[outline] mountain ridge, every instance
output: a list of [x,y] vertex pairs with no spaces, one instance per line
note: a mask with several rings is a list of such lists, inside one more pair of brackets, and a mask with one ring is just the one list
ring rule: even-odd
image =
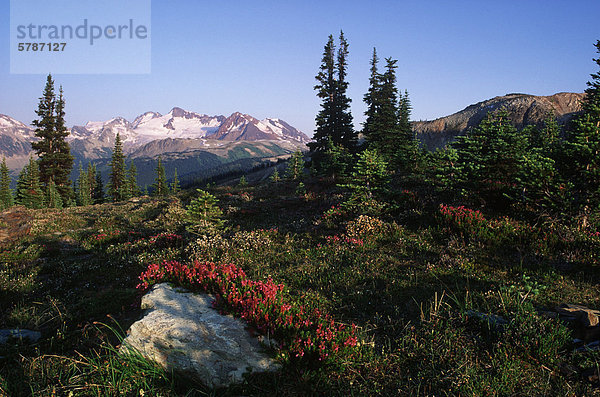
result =
[[478,125],[486,116],[490,112],[505,108],[508,112],[514,126],[519,129],[529,124],[539,125],[543,122],[549,113],[553,112],[559,124],[564,125],[576,114],[581,110],[581,101],[586,95],[582,93],[561,92],[547,96],[539,96],[527,94],[513,93],[488,99],[468,106],[462,110],[447,116],[428,121],[413,121],[413,130],[418,138],[428,150],[440,148],[453,141],[456,137],[464,134],[470,129]]
[[[252,116],[238,112],[234,113],[228,117],[221,115],[212,116],[189,111],[179,107],[174,107],[164,115],[158,112],[150,111],[141,114],[131,121],[119,116],[105,121],[89,121],[83,125],[75,125],[70,128],[70,134],[67,139],[77,160],[92,161],[109,158],[112,152],[116,135],[120,133],[125,154],[129,156],[159,156],[161,149],[177,152],[194,152],[205,149],[209,151],[230,141],[277,141],[283,144],[286,148],[294,146],[302,148],[310,139],[303,133],[282,120],[275,118],[257,119]],[[15,170],[24,166],[32,152],[30,142],[36,140],[33,128],[9,116],[0,114],[0,154],[6,157],[9,168]],[[229,120],[238,120],[230,124]]]

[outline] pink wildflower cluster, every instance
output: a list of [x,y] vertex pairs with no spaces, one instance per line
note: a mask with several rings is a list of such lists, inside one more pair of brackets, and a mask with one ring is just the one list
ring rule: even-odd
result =
[[166,248],[174,246],[181,244],[183,240],[182,236],[172,233],[162,233],[155,235],[148,238],[148,243],[153,245],[157,248]]
[[467,208],[463,206],[456,207],[445,205],[440,205],[440,211],[442,215],[445,219],[450,220],[458,226],[467,225],[480,225],[485,224],[486,221],[483,215],[480,211]]
[[509,239],[523,241],[529,239],[546,239],[546,234],[536,229],[529,225],[515,221],[506,216],[498,219],[486,219],[480,211],[467,208],[463,206],[458,207],[454,207],[446,205],[440,205],[440,212],[443,218],[450,226],[467,235],[491,242],[499,242],[509,240]]
[[350,238],[352,237],[333,235],[335,236],[326,236],[326,239],[329,244],[337,244],[344,243],[352,245],[361,246],[365,245],[363,239],[357,238]]
[[337,205],[333,205],[326,211],[322,215],[318,220],[318,223],[322,223],[329,227],[335,227],[338,222],[336,221],[346,215],[345,211],[343,210],[339,204]]
[[94,235],[91,236],[90,239],[92,243],[102,243],[112,239],[120,236],[122,231],[116,230],[113,231],[105,233],[101,233]]
[[283,284],[276,284],[270,279],[263,281],[251,281],[242,269],[232,264],[217,264],[210,262],[194,262],[186,265],[176,261],[165,262],[158,264],[153,264],[139,277],[141,281],[137,288],[144,291],[157,282],[172,282],[190,289],[215,294],[217,306],[242,318],[261,332],[273,336],[281,342],[281,347],[289,352],[289,356],[294,359],[315,359],[326,362],[344,354],[350,355],[357,345],[356,326],[349,327],[336,324],[330,316],[317,309],[308,310],[304,305],[291,304]]

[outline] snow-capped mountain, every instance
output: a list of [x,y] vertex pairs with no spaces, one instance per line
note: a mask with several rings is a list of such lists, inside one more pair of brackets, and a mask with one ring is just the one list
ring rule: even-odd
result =
[[[117,133],[122,139],[124,152],[132,158],[151,157],[169,153],[181,156],[193,156],[197,151],[218,152],[223,156],[228,155],[221,148],[234,148],[228,143],[260,141],[272,141],[284,151],[293,151],[295,147],[303,148],[310,139],[301,132],[280,119],[270,118],[259,120],[249,115],[236,112],[229,117],[200,114],[175,107],[165,115],[155,112],[146,112],[137,117],[131,122],[122,117],[116,117],[106,121],[91,121],[82,126],[72,126],[68,139],[72,153],[78,161],[96,161],[110,159]],[[32,152],[30,143],[36,139],[33,128],[8,116],[0,115],[0,155],[5,156],[10,169],[20,169],[27,161]]]
[[215,139],[231,141],[246,140],[252,141],[257,140],[290,140],[305,143],[309,141],[308,137],[298,130],[281,120],[277,119],[268,118],[261,121],[249,115],[236,112],[224,120],[214,135]]
[[283,140],[304,144],[308,142],[309,138],[298,130],[281,120],[269,118],[261,121],[251,116],[239,113],[235,113],[228,117],[200,114],[175,107],[169,113],[162,115],[156,112],[146,112],[138,117],[132,123],[120,117],[104,122],[89,122],[84,126],[76,126],[72,128],[70,138],[73,142],[79,140],[85,140],[88,145],[92,143],[96,146],[113,145],[117,131],[120,135],[125,151],[131,152],[146,144],[157,140],[170,139],[189,139],[202,140],[211,139],[229,141]]
[[22,167],[28,161],[28,157],[31,152],[31,142],[38,139],[34,136],[34,129],[21,122],[14,119],[8,116],[0,114],[0,154],[5,157],[9,168],[14,169]]

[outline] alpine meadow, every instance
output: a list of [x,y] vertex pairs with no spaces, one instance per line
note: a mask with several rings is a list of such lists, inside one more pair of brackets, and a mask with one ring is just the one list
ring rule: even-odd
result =
[[[77,125],[69,117],[70,107],[81,106],[69,73],[18,76],[35,81],[38,96],[31,125],[0,114],[0,391],[5,396],[600,396],[600,41],[586,43],[595,72],[578,76],[586,92],[562,92],[547,96],[514,93],[479,102],[449,116],[431,120],[414,120],[417,105],[406,75],[415,52],[409,43],[405,54],[394,53],[387,41],[353,58],[353,46],[363,46],[363,38],[345,29],[319,38],[318,59],[312,59],[310,76],[299,76],[289,85],[303,84],[315,103],[313,136],[297,130],[293,111],[280,115],[290,122],[250,109],[254,116],[227,108],[216,95],[212,100],[227,113],[210,115],[175,107],[164,115],[155,111]],[[249,52],[239,50],[216,67],[250,69]],[[271,88],[256,85],[251,101],[261,104]],[[239,106],[245,87],[232,94],[223,87],[231,106]],[[114,81],[145,81],[151,76],[114,76]],[[172,56],[158,38],[156,54]],[[302,111],[302,99],[286,106]],[[194,95],[204,96],[204,86],[196,86]],[[168,60],[177,75],[179,60]],[[207,47],[204,57],[214,56],[214,47]],[[256,34],[249,22],[248,36]]]

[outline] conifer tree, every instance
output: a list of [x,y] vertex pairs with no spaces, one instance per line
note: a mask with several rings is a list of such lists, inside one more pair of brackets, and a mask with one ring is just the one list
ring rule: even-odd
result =
[[347,170],[351,168],[351,164],[353,160],[351,153],[341,145],[335,145],[330,139],[329,141],[320,166],[321,170],[321,174],[331,178],[334,180],[343,179],[346,175]]
[[452,200],[454,199],[453,195],[456,193],[454,189],[457,185],[458,173],[457,167],[458,157],[458,152],[453,146],[447,146],[446,147],[437,149],[436,151],[427,154],[426,162],[429,166],[426,170],[425,177],[436,189],[438,194],[442,194]]
[[[101,174],[98,170],[95,173],[95,182],[92,195],[93,197],[93,203],[95,204],[99,204],[104,203],[105,198],[103,184]],[[93,166],[93,170],[95,170],[96,166]]]
[[18,178],[16,200],[17,203],[26,207],[35,209],[42,208],[44,204],[44,196],[40,181],[38,163],[34,159],[30,157],[29,163],[23,168]]
[[[343,147],[350,150],[354,149],[357,143],[357,135],[353,125],[353,119],[350,109],[351,100],[347,95],[347,90],[349,85],[347,81],[347,70],[348,64],[347,59],[349,46],[342,31],[339,36],[340,46],[338,50],[336,67],[337,77],[334,101],[334,133],[332,137],[334,144],[337,143]],[[338,143],[335,139],[339,139]]]
[[369,80],[370,85],[368,91],[364,96],[363,100],[367,106],[367,110],[365,112],[366,119],[363,125],[363,134],[368,140],[373,140],[377,133],[374,128],[379,111],[380,91],[381,76],[378,70],[378,66],[379,58],[378,59],[376,48],[373,48],[373,55],[370,63],[371,67],[371,72]]
[[129,197],[136,197],[141,195],[141,191],[137,182],[137,169],[132,159],[128,168],[127,173],[129,193]]
[[[592,80],[587,83],[588,87],[585,91],[586,95],[582,103],[582,113],[572,122],[567,150],[569,155],[565,166],[568,179],[575,181],[576,196],[578,204],[585,214],[583,227],[587,226],[587,214],[591,209],[600,207],[600,70],[598,72],[591,74]],[[600,54],[600,39],[595,45],[598,54]],[[600,57],[593,60],[600,68]]]
[[127,182],[125,166],[125,157],[122,150],[122,142],[119,134],[117,131],[112,157],[110,164],[111,170],[109,182],[108,194],[111,198],[112,201],[120,201],[125,199],[127,195]]
[[187,219],[190,224],[187,228],[188,231],[197,234],[210,234],[217,230],[223,226],[222,215],[222,211],[217,205],[218,200],[212,194],[197,188],[198,196],[192,200],[187,208]]
[[538,214],[545,212],[555,215],[564,215],[572,211],[572,182],[561,177],[557,162],[560,161],[564,146],[564,142],[559,139],[560,129],[553,113],[549,113],[546,118],[543,126],[528,126],[520,133],[528,140],[528,147],[521,161],[520,170],[517,174],[514,201],[526,212],[531,212]]
[[246,179],[245,175],[242,175],[239,180],[238,185],[238,186],[243,187],[247,187],[248,185],[247,179]]
[[285,175],[287,179],[292,180],[297,180],[301,178],[303,174],[305,165],[302,152],[300,150],[296,150],[292,155],[289,161],[287,166]]
[[91,188],[89,184],[89,180],[88,173],[83,171],[83,168],[80,162],[79,167],[79,176],[77,180],[77,201],[79,205],[84,206],[90,205],[92,202],[92,192]]
[[281,181],[281,177],[280,176],[277,167],[272,174],[270,178],[271,181],[275,183],[277,183]]
[[515,196],[516,178],[521,169],[522,161],[527,145],[526,138],[518,132],[512,124],[506,111],[501,110],[496,112],[492,112],[469,134],[459,137],[453,145],[457,151],[458,158],[456,164],[458,177],[457,181],[458,187],[468,196],[476,201],[496,209],[507,209],[509,204],[507,197]]
[[376,214],[382,209],[382,203],[378,200],[387,187],[389,180],[389,175],[385,159],[374,149],[366,149],[359,154],[357,163],[350,179],[349,183],[343,186],[350,189],[351,193],[350,199],[344,203],[344,207],[353,211],[367,214],[371,213]]
[[175,195],[180,192],[180,186],[178,178],[177,168],[175,168],[174,173],[173,180],[171,186],[171,192],[174,196]]
[[311,150],[317,153],[323,151],[329,139],[333,139],[334,131],[334,102],[336,86],[335,69],[335,47],[333,35],[329,35],[328,41],[325,45],[319,73],[317,74],[316,79],[319,83],[313,88],[317,91],[317,95],[321,100],[321,109],[316,117],[316,124],[317,128],[313,137],[314,142],[308,143]]
[[66,126],[65,117],[65,100],[62,85],[59,88],[59,96],[56,103],[56,115],[55,132],[57,137],[55,146],[57,149],[55,153],[54,164],[55,166],[53,180],[62,199],[65,204],[70,201],[73,200],[74,196],[69,177],[74,164],[74,158],[70,151],[70,147],[66,140],[70,133]]
[[87,183],[89,187],[91,200],[90,199],[90,203],[94,203],[94,192],[96,188],[96,165],[91,163],[88,163],[86,175],[87,179]]
[[48,75],[45,88],[36,112],[39,118],[31,123],[36,127],[35,134],[40,140],[31,144],[33,149],[39,157],[40,182],[47,187],[50,181],[54,181],[56,188],[64,200],[69,201],[73,196],[69,175],[73,165],[73,157],[70,153],[70,148],[65,138],[70,134],[65,125],[65,104],[62,87],[61,86],[57,100],[54,91],[54,82],[51,75]]
[[350,149],[354,149],[357,139],[357,135],[354,131],[350,109],[351,100],[347,95],[348,84],[347,79],[347,68],[348,44],[342,31],[339,38],[340,46],[336,56],[336,52],[333,35],[330,35],[324,49],[320,70],[316,77],[317,83],[314,88],[317,92],[317,96],[322,99],[321,109],[317,115],[316,120],[317,128],[313,137],[314,141],[308,146],[316,153],[315,160],[320,163],[320,156],[326,149],[328,140],[332,140],[334,144]]
[[55,208],[59,209],[63,207],[63,202],[60,194],[53,180],[51,179],[46,189],[46,193],[44,199],[44,203],[46,207],[51,208]]
[[26,164],[21,170],[18,176],[15,193],[15,204],[19,205],[23,205],[27,207],[26,203],[27,181],[29,164]]
[[11,180],[9,170],[6,164],[6,160],[4,157],[0,166],[0,209],[4,210],[13,206],[14,204],[14,200],[12,191],[10,185]]
[[156,174],[156,179],[152,186],[153,190],[153,196],[169,196],[169,190],[167,182],[166,183],[165,169],[163,165],[161,155],[158,158],[157,166],[155,170]]
[[378,72],[378,55],[374,48],[371,65],[370,87],[364,98],[367,108],[365,113],[366,119],[363,125],[363,133],[370,147],[375,148],[393,167],[409,172],[415,169],[419,160],[420,153],[417,142],[412,131],[410,120],[411,106],[407,90],[403,95],[398,92],[397,86],[396,69],[397,60],[390,58],[385,59],[386,63],[384,73]]

